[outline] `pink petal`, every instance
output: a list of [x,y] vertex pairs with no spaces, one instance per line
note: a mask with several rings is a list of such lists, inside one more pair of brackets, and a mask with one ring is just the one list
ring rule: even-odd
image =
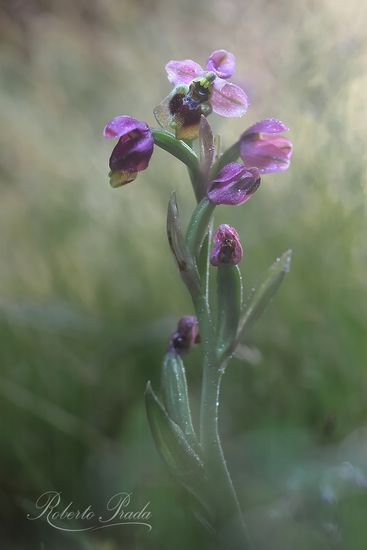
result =
[[248,99],[246,93],[238,86],[232,83],[229,83],[219,78],[215,79],[211,100],[211,104],[215,113],[225,117],[240,117],[246,113],[248,106]]
[[148,127],[145,122],[141,122],[129,116],[123,115],[119,115],[110,120],[105,127],[103,131],[103,136],[107,139],[111,139],[125,135],[130,132],[134,130],[147,131]]
[[200,65],[195,62],[191,60],[174,61],[174,60],[167,63],[165,67],[168,79],[171,83],[175,85],[185,83],[183,84],[188,84],[196,77],[204,73]]
[[220,78],[225,79],[230,78],[233,74],[235,70],[236,64],[236,58],[232,53],[222,49],[213,52],[209,57],[207,63],[207,69],[214,72]]
[[243,136],[249,135],[255,133],[259,133],[263,132],[270,133],[277,133],[290,130],[281,121],[274,118],[269,118],[260,121],[256,123],[247,129],[243,134]]
[[248,140],[242,142],[240,147],[241,157],[246,166],[257,167],[260,173],[267,173],[283,171],[287,170],[290,164],[290,160],[292,152],[292,143],[286,138],[282,136],[273,136],[270,141],[266,141],[258,140],[254,141]]

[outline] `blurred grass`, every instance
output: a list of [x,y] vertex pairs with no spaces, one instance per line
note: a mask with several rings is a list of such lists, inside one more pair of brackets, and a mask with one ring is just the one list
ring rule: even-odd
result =
[[[189,57],[204,62],[211,50],[222,47],[234,51],[238,59],[237,81],[247,88],[252,105],[244,120],[212,119],[227,146],[254,121],[273,115],[289,125],[295,149],[291,170],[285,174],[267,176],[255,199],[242,208],[221,208],[216,219],[237,226],[246,250],[242,268],[248,290],[277,255],[291,247],[294,252],[292,270],[278,297],[245,343],[258,351],[254,362],[233,361],[223,384],[222,431],[228,456],[257,548],[268,549],[268,535],[263,541],[264,525],[272,532],[272,548],[364,548],[367,496],[352,476],[334,501],[327,503],[320,488],[331,470],[346,461],[367,477],[366,432],[367,351],[366,332],[366,119],[367,49],[365,39],[366,7],[363,1],[261,1],[244,4],[239,0],[185,1],[173,4],[165,0],[64,2],[15,0],[0,3],[0,243],[1,441],[0,472],[1,548],[43,550],[65,548],[108,550],[205,547],[206,538],[191,517],[186,497],[171,482],[156,455],[145,420],[142,396],[147,378],[158,381],[160,359],[177,317],[191,312],[190,303],[180,283],[165,241],[165,214],[169,191],[176,188],[183,216],[187,219],[194,202],[184,169],[162,152],[156,150],[149,170],[124,189],[112,191],[107,184],[107,163],[111,144],[102,141],[101,128],[110,117],[124,112],[153,124],[152,108],[169,92],[163,68],[167,60]],[[132,491],[139,502],[152,501],[153,533],[112,529],[89,536],[61,536],[40,522],[27,522],[25,514],[42,491],[61,490],[66,500],[99,506],[117,490]],[[199,389],[198,355],[194,355],[189,374],[196,407]]]

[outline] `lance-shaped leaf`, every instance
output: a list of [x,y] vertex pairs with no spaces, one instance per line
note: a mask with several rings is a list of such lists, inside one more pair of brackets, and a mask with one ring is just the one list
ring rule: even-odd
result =
[[217,332],[217,351],[222,354],[231,349],[237,335],[242,302],[242,279],[240,271],[237,265],[220,265],[217,270],[217,293],[218,309]]
[[207,197],[204,197],[194,210],[187,230],[186,239],[186,243],[189,250],[193,257],[197,260],[205,237],[208,232],[209,225],[216,205],[210,201]]
[[201,115],[200,125],[199,130],[199,140],[200,162],[200,168],[202,176],[207,179],[211,165],[212,165],[214,154],[214,138],[211,127],[207,119],[204,115]]
[[203,476],[204,466],[202,459],[193,449],[188,442],[182,430],[169,416],[166,410],[152,389],[150,382],[148,382],[145,394],[145,399],[147,414],[152,433],[158,450],[167,464],[173,471],[182,475],[194,475],[200,472]]
[[182,430],[187,441],[189,442],[193,449],[199,452],[199,446],[192,422],[185,369],[184,364],[180,356],[174,351],[168,351],[165,357],[162,365],[161,386],[161,391],[165,407],[170,417]]
[[153,437],[158,451],[174,477],[199,501],[209,520],[212,516],[209,495],[210,489],[204,463],[199,453],[194,450],[186,438],[182,430],[169,416],[163,405],[154,392],[149,381],[145,393],[145,400],[147,415]]
[[176,194],[173,192],[169,200],[167,216],[167,233],[169,244],[177,263],[181,276],[190,292],[191,296],[196,296],[198,294],[200,287],[200,281],[195,262],[193,257],[188,247],[185,242],[182,232],[177,203],[176,198]]
[[269,269],[267,275],[263,281],[253,294],[251,299],[240,321],[238,340],[253,324],[260,316],[277,291],[285,276],[290,270],[291,257],[292,251],[288,250],[279,258],[275,261]]

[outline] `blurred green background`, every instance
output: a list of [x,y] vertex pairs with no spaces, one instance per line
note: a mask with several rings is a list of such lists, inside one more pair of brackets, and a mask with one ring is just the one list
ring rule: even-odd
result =
[[[234,81],[244,86],[252,103],[247,115],[238,120],[211,119],[226,146],[255,121],[272,115],[290,126],[295,153],[288,173],[266,176],[256,198],[243,207],[218,209],[217,220],[237,226],[246,251],[242,271],[249,290],[274,258],[288,248],[294,249],[292,269],[276,299],[245,342],[242,360],[233,360],[223,382],[221,424],[224,446],[256,550],[332,549],[365,550],[367,543],[367,344],[366,332],[367,260],[366,238],[367,8],[364,0],[254,0],[171,1],[167,0],[3,0],[0,4],[0,408],[0,547],[5,550],[156,550],[211,549],[211,543],[191,515],[188,497],[174,484],[157,455],[145,418],[143,394],[147,379],[158,384],[161,358],[178,317],[193,312],[166,244],[165,215],[169,193],[176,188],[184,221],[193,207],[193,196],[184,167],[156,148],[149,170],[123,189],[111,190],[107,176],[111,144],[100,137],[105,122],[117,114],[128,114],[154,125],[152,110],[170,90],[163,67],[169,59],[191,58],[203,63],[213,49],[225,48],[237,54],[238,66]],[[61,491],[65,502],[73,501],[76,507],[103,507],[110,496],[119,491],[132,492],[136,508],[150,500],[153,530],[149,533],[138,527],[116,527],[90,533],[60,533],[42,521],[27,521],[38,495],[49,490]],[[199,355],[195,353],[187,364],[194,409],[198,400],[200,385]]]

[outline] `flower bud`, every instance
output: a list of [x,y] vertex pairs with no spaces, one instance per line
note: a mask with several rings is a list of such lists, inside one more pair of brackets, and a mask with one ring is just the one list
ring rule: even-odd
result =
[[264,119],[247,129],[242,135],[240,139],[240,156],[246,166],[257,167],[260,173],[267,173],[283,171],[289,167],[292,153],[292,144],[290,140],[278,134],[289,129],[280,121],[275,119]]
[[118,142],[112,152],[109,162],[110,170],[110,182],[112,187],[118,187],[134,180],[139,172],[147,168],[153,152],[154,140],[148,125],[128,116],[117,116],[108,123],[104,129],[103,134],[106,139],[119,138]]
[[199,329],[197,318],[194,316],[184,316],[179,320],[176,331],[171,335],[169,346],[169,350],[172,350],[181,355],[190,352],[194,344],[200,342]]
[[257,168],[247,168],[241,164],[234,162],[224,166],[215,179],[211,181],[209,186],[208,197],[214,204],[218,205],[222,204],[229,205],[238,205],[247,201],[259,187],[260,183],[260,175]]
[[210,258],[210,262],[213,266],[217,267],[221,265],[229,264],[236,265],[241,261],[243,255],[243,251],[237,231],[232,227],[226,224],[220,224],[213,236],[214,246],[211,252]]

